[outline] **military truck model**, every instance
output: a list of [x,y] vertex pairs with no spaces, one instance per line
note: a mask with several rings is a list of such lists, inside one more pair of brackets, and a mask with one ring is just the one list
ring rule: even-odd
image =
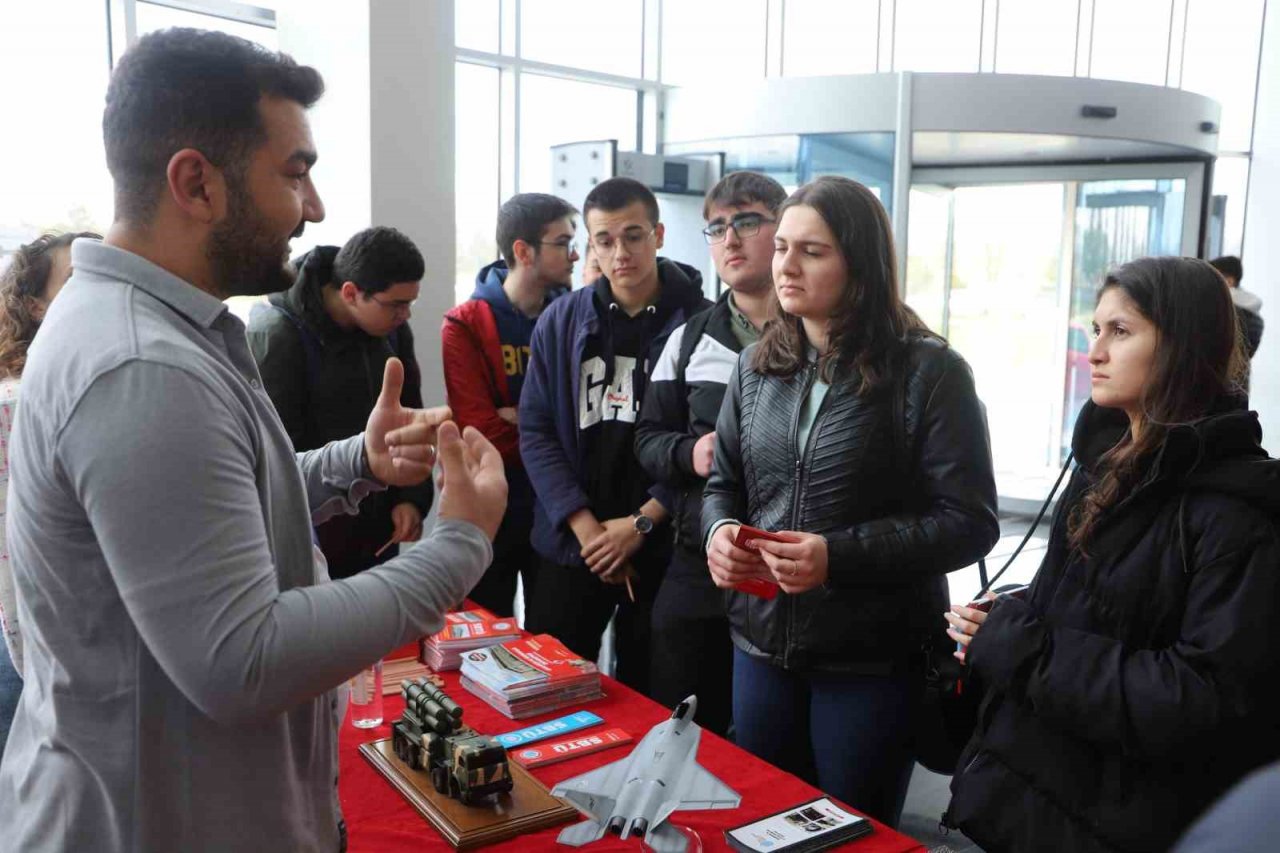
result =
[[400,683],[406,706],[402,716],[392,724],[392,745],[396,756],[413,769],[427,772],[435,790],[469,806],[478,804],[493,795],[511,791],[513,784],[505,748],[494,738],[479,734],[462,723],[463,710],[442,690],[424,678],[414,681],[406,680]]

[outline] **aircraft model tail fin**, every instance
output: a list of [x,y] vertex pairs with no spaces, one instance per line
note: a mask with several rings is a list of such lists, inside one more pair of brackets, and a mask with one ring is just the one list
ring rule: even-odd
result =
[[654,853],[685,853],[688,846],[688,839],[680,830],[668,823],[663,823],[645,838],[646,843]]
[[586,820],[566,828],[558,835],[558,842],[563,845],[578,847],[599,840],[605,832],[605,826],[593,820]]

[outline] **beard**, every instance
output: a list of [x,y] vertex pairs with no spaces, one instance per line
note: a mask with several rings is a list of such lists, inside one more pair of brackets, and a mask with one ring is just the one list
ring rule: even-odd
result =
[[224,296],[256,296],[287,290],[293,285],[295,275],[288,263],[289,237],[274,237],[273,228],[254,204],[246,188],[236,181],[229,183],[230,207],[227,218],[210,234],[206,252],[212,270],[214,284]]

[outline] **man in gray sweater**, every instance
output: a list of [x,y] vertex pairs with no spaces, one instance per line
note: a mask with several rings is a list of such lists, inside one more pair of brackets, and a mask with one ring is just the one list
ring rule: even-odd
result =
[[[287,241],[324,214],[309,173],[316,156],[305,112],[324,89],[317,72],[225,34],[172,29],[142,38],[119,62],[108,92],[103,134],[116,192],[116,219],[103,242],[79,240],[71,248],[75,271],[30,352],[12,440],[9,535],[30,674],[0,770],[0,847],[26,851],[275,850],[337,851],[343,845],[335,783],[338,770],[334,688],[396,646],[441,628],[443,611],[461,600],[491,561],[491,540],[505,509],[506,486],[499,454],[476,430],[461,436],[445,410],[409,410],[399,404],[403,365],[389,359],[380,396],[363,434],[296,456],[252,360],[242,325],[221,300],[287,286]],[[387,564],[348,580],[331,582],[311,537],[312,524],[354,509],[369,492],[420,482],[433,470],[437,440],[443,471],[438,523],[430,536]]]

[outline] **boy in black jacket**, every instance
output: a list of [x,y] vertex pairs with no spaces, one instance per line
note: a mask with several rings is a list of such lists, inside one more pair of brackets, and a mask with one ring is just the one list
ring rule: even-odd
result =
[[692,693],[699,697],[700,724],[722,735],[727,732],[731,716],[732,646],[722,593],[712,584],[701,542],[701,502],[714,451],[715,425],[727,383],[741,351],[756,340],[773,302],[772,260],[777,207],[787,198],[784,188],[771,178],[751,172],[734,172],[724,178],[708,192],[704,204],[704,231],[719,277],[728,287],[710,310],[698,315],[672,333],[655,367],[636,430],[636,452],[641,464],[663,489],[675,532],[674,553],[654,605],[651,694],[658,703],[673,706]]
[[[298,277],[290,290],[270,296],[267,305],[254,308],[247,330],[248,342],[266,389],[297,452],[314,449],[362,430],[379,396],[386,360],[395,355],[404,363],[405,376],[401,401],[406,407],[422,408],[421,380],[408,321],[426,267],[421,253],[406,235],[390,227],[374,227],[355,234],[342,248],[320,245],[294,262]],[[371,493],[361,502],[358,516],[337,515],[315,530],[332,578],[346,578],[397,555],[387,544],[417,540],[434,496],[430,477],[418,486]]]

